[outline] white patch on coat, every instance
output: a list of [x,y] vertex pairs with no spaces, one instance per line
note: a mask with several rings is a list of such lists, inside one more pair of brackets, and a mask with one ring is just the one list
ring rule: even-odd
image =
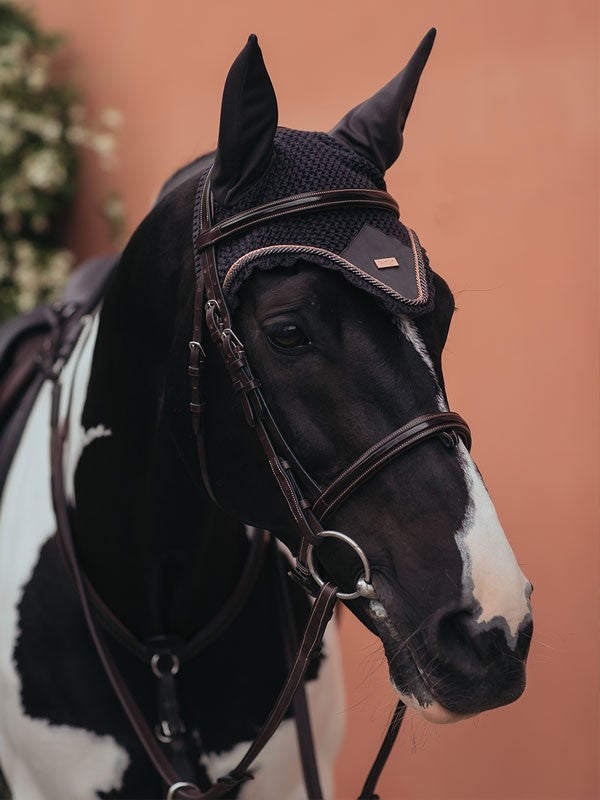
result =
[[[306,684],[311,723],[319,769],[322,790],[326,798],[334,797],[333,765],[341,745],[345,723],[345,703],[337,628],[333,620],[325,633],[323,649],[324,657],[321,662],[318,679]],[[285,720],[251,767],[255,779],[243,783],[239,797],[243,800],[264,800],[271,797],[280,800],[305,800],[306,796],[296,736],[296,727],[293,720]],[[227,753],[205,755],[202,760],[211,779],[215,780],[233,769],[245,753],[251,742],[239,743]]]
[[[12,657],[20,631],[18,608],[25,587],[30,580],[42,547],[56,531],[50,484],[50,429],[51,385],[47,381],[41,388],[17,449],[4,489],[0,515],[0,761],[16,800],[93,800],[98,792],[120,788],[129,757],[111,736],[99,736],[87,730],[53,724],[43,719],[34,719],[26,715],[21,702],[21,681]],[[95,323],[90,319],[63,373],[62,414],[70,402],[75,419],[80,420],[87,379],[75,374],[77,367],[88,377],[95,340]],[[79,382],[85,385],[72,392],[72,387]]]
[[470,497],[470,502],[462,527],[455,537],[463,562],[462,584],[466,602],[474,601],[479,610],[477,622],[485,627],[499,626],[504,627],[508,643],[514,650],[519,630],[530,617],[531,612],[529,600],[531,592],[531,585],[521,570],[501,526],[491,499],[468,451],[461,442],[458,456],[462,465]]
[[411,343],[426,365],[438,389],[436,397],[436,403],[440,411],[448,411],[448,407],[441,390],[431,358],[421,337],[413,321],[405,317],[400,317],[398,321],[398,327],[407,340]]
[[63,390],[61,401],[61,414],[63,418],[68,416],[69,422],[69,428],[68,435],[64,450],[65,493],[70,504],[75,506],[74,475],[83,451],[94,440],[111,435],[111,431],[102,424],[86,430],[82,427],[81,418],[87,392],[92,364],[93,349],[97,335],[100,314],[96,314],[87,324],[70,361],[74,366],[74,374],[70,386],[69,391]]

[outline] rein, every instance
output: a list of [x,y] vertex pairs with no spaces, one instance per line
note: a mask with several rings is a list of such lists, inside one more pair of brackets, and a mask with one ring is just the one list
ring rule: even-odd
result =
[[[216,638],[243,607],[262,564],[265,533],[255,532],[251,555],[236,590],[217,617],[187,643],[146,645],[137,640],[94,592],[79,566],[71,530],[63,473],[63,454],[69,420],[60,421],[61,371],[65,358],[59,355],[48,372],[53,384],[51,424],[52,490],[61,547],[72,572],[88,628],[109,681],[142,746],[168,788],[166,800],[218,798],[252,777],[249,768],[277,729],[291,703],[294,707],[305,783],[310,800],[322,800],[303,684],[311,659],[317,654],[337,599],[376,598],[368,561],[360,546],[345,533],[323,529],[322,522],[361,485],[406,450],[431,437],[439,437],[446,446],[455,447],[460,439],[470,448],[470,431],[465,421],[452,411],[423,414],[377,442],[325,487],[321,487],[303,468],[273,418],[246,356],[244,345],[233,330],[231,318],[218,276],[215,245],[229,237],[278,217],[340,207],[377,207],[399,214],[395,200],[384,191],[364,189],[337,190],[298,195],[244,211],[214,226],[210,179],[206,179],[201,197],[195,252],[197,274],[193,318],[193,334],[189,346],[190,409],[201,471],[206,490],[217,505],[207,468],[202,423],[204,410],[202,373],[207,359],[201,342],[204,324],[220,354],[242,406],[247,423],[255,431],[283,497],[292,514],[301,539],[294,567],[288,574],[315,598],[299,647],[294,641],[294,624],[280,561],[278,581],[282,599],[282,636],[290,669],[286,682],[259,733],[235,768],[204,792],[185,778],[190,771],[183,751],[182,728],[174,678],[182,661],[192,657]],[[104,628],[151,667],[159,682],[160,730],[153,732],[118,670],[96,618]],[[343,541],[360,559],[363,569],[353,592],[341,592],[336,585],[320,577],[315,559],[316,549],[327,537]],[[405,705],[399,701],[384,739],[358,800],[376,800],[375,786],[394,743],[405,712]],[[156,740],[171,743],[172,764]]]

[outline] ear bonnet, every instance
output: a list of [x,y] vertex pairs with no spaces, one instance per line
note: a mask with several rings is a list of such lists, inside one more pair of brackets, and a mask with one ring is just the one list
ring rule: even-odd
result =
[[[277,101],[256,37],[252,36],[230,69],[224,89],[218,145],[213,167],[201,174],[194,216],[194,241],[198,235],[200,198],[206,177],[210,174],[216,224],[240,212],[273,201],[309,192],[342,189],[385,189],[384,171],[395,161],[402,147],[404,124],[435,37],[433,28],[425,37],[403,71],[368,100],[351,110],[330,133],[310,132],[277,127]],[[415,233],[403,225],[391,210],[353,207],[327,209],[272,219],[219,243],[216,254],[218,273],[226,300],[235,309],[239,288],[253,270],[290,266],[302,261],[340,272],[351,283],[375,296],[389,312],[414,315],[429,312],[433,306],[433,274]]]

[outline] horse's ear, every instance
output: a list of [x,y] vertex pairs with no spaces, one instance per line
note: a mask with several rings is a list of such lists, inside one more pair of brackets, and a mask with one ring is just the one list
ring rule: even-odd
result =
[[273,149],[273,140],[277,126],[278,112],[275,94],[256,36],[251,34],[247,43],[230,68],[225,84],[222,102],[218,144],[211,179],[214,197],[219,204],[225,206],[234,205],[257,181],[268,167]]
[[342,142],[377,166],[383,174],[394,163],[401,151],[403,143],[403,129],[411,107],[421,74],[431,51],[437,30],[432,28],[425,36],[404,69],[394,78],[374,95],[348,112],[338,124],[330,131],[330,135]]

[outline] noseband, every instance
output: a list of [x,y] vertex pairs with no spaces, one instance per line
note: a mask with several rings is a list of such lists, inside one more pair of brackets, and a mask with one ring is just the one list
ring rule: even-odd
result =
[[188,368],[191,385],[191,409],[204,484],[215,502],[207,466],[201,420],[205,406],[202,400],[202,371],[207,359],[201,343],[204,316],[208,331],[218,350],[231,379],[234,392],[239,396],[246,420],[255,431],[270,466],[299,531],[301,540],[292,576],[313,596],[324,583],[315,565],[314,550],[325,538],[336,538],[350,547],[361,561],[363,571],[353,592],[336,592],[339,599],[376,598],[376,592],[370,580],[370,568],[365,554],[355,541],[344,533],[325,530],[322,524],[333,511],[384,466],[415,445],[433,437],[439,437],[446,446],[455,447],[461,439],[469,449],[471,440],[469,427],[459,414],[445,410],[420,415],[369,448],[325,487],[321,487],[304,469],[278,427],[262,394],[260,381],[254,376],[242,342],[233,330],[231,318],[218,275],[215,246],[226,239],[274,219],[326,209],[348,207],[380,208],[399,214],[397,202],[386,192],[373,189],[349,189],[307,193],[271,202],[239,213],[218,224],[213,223],[214,215],[210,179],[206,178],[200,203],[199,232],[195,243],[197,271],[193,329]]

